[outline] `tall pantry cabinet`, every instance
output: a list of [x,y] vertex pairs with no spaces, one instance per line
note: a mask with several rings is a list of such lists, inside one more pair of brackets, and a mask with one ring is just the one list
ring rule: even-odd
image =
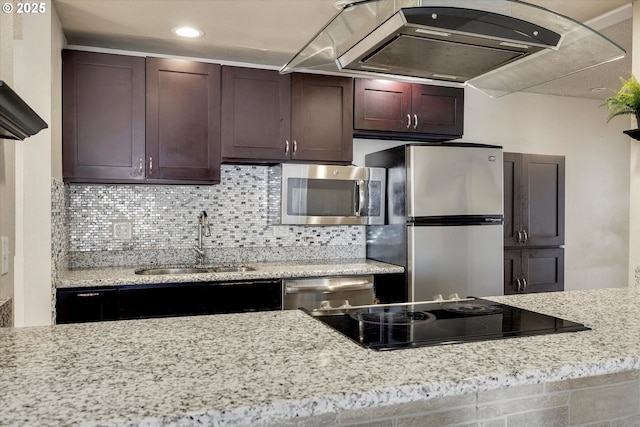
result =
[[504,153],[503,159],[504,163],[504,290],[505,294],[557,291],[564,290],[565,196],[565,156],[556,156],[513,153]]

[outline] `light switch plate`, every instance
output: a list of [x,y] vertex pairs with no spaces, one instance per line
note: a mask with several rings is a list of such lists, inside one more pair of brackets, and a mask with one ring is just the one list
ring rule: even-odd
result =
[[0,239],[0,275],[8,274],[9,270],[9,238],[3,235]]

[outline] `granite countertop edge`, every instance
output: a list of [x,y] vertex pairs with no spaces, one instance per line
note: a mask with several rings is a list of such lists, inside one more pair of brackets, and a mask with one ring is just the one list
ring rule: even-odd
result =
[[[253,271],[182,274],[136,275],[135,270],[149,268],[163,268],[176,267],[172,265],[125,267],[67,269],[59,271],[56,287],[61,288],[92,287],[101,287],[142,284],[180,283],[217,281],[236,281],[285,278],[300,278],[324,276],[391,274],[404,272],[404,267],[368,259],[349,259],[339,260],[298,261],[239,263],[239,265],[255,268]],[[192,265],[179,267],[192,267],[213,268],[220,264],[197,266]]]
[[[546,370],[535,370],[483,376],[456,381],[449,381],[410,385],[353,393],[275,402],[263,405],[243,406],[222,410],[215,410],[140,420],[135,421],[141,425],[184,425],[185,422],[197,425],[242,425],[251,420],[264,422],[268,420],[270,424],[292,422],[291,413],[300,418],[324,415],[357,409],[372,408],[413,402],[425,399],[432,399],[504,388],[575,379],[623,372],[640,369],[640,356],[599,362],[587,365],[579,363]],[[129,420],[122,424],[117,420],[113,420],[119,425],[128,425]]]

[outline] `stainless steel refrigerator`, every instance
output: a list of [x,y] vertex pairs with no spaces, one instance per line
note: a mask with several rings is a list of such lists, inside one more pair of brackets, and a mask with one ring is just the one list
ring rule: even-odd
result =
[[384,283],[386,290],[379,293],[391,295],[390,301],[402,300],[419,301],[430,300],[440,294],[446,299],[455,292],[461,297],[503,295],[503,168],[502,147],[461,143],[429,143],[425,144],[409,144],[370,154],[365,157],[366,165],[387,168],[387,218],[385,226],[367,226],[367,258],[405,266],[405,283]]

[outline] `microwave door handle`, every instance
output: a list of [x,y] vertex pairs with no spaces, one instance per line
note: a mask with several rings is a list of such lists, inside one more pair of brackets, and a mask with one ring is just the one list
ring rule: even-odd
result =
[[359,216],[360,208],[360,194],[359,181],[355,181],[354,184],[354,195],[353,206],[354,210],[353,212],[354,216]]
[[360,180],[357,185],[358,189],[358,207],[357,216],[361,216],[360,217],[365,215],[366,198],[365,189],[365,185],[366,185],[364,180]]

